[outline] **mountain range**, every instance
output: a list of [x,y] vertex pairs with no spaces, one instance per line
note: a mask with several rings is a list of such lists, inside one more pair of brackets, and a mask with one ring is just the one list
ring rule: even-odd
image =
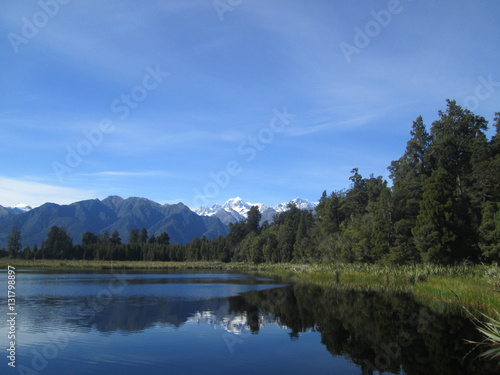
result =
[[210,207],[201,207],[194,210],[198,215],[215,217],[219,218],[223,223],[227,225],[232,222],[237,222],[245,219],[249,210],[253,206],[257,206],[262,216],[261,223],[265,221],[272,222],[275,215],[282,212],[287,211],[289,203],[293,203],[300,209],[306,209],[313,210],[317,204],[301,198],[295,198],[290,202],[278,204],[274,206],[267,206],[261,203],[255,203],[245,202],[241,197],[229,199],[224,205],[216,204]]
[[[55,225],[64,227],[73,240],[75,244],[79,244],[84,233],[89,231],[100,235],[107,230],[110,234],[117,229],[123,242],[127,242],[131,230],[135,228],[139,229],[146,228],[150,237],[153,233],[156,237],[162,232],[168,233],[172,244],[184,244],[190,241],[195,237],[205,236],[210,239],[227,234],[229,229],[227,224],[245,219],[247,213],[252,206],[258,206],[262,216],[262,222],[266,220],[272,221],[275,215],[286,210],[289,203],[282,203],[272,207],[261,204],[255,204],[243,201],[240,197],[231,199],[222,205],[218,204],[211,207],[201,207],[192,210],[182,203],[165,205],[143,198],[132,197],[125,199],[118,196],[111,196],[102,200],[96,199],[80,201],[67,205],[60,205],[53,203],[47,203],[35,208],[22,204],[11,207],[0,206],[0,248],[6,248],[7,240],[13,227],[17,227],[21,234],[21,242],[23,246],[41,245],[51,227]],[[292,201],[301,209],[314,209],[316,204],[304,199],[297,198]]]
[[47,203],[28,211],[15,213],[12,208],[5,208],[0,206],[0,248],[6,247],[7,239],[13,227],[17,227],[21,234],[21,242],[23,246],[36,244],[40,245],[45,239],[48,232],[52,226],[63,226],[76,244],[79,244],[84,233],[88,231],[99,234],[105,231],[112,232],[117,230],[125,244],[128,240],[130,232],[133,228],[146,228],[150,237],[153,233],[156,237],[162,232],[166,232],[170,237],[171,243],[186,243],[192,240],[195,236],[213,238],[228,233],[228,227],[215,217],[200,216],[191,211],[188,207],[181,203],[170,205],[165,205],[143,198],[130,198],[126,199],[116,196],[111,196],[102,200],[97,199],[80,201],[67,205],[60,205],[53,203]]
[[0,221],[1,221],[10,217],[32,210],[32,207],[28,205],[24,204],[18,204],[18,205],[11,207],[6,207],[0,206]]

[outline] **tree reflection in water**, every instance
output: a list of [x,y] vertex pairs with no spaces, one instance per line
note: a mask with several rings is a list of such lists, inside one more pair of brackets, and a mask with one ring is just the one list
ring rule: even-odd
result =
[[[299,340],[302,333],[312,331],[320,332],[322,343],[333,356],[341,356],[356,364],[364,374],[371,374],[378,371],[390,373],[455,375],[460,374],[496,374],[495,363],[475,359],[478,353],[467,354],[472,348],[463,339],[479,340],[478,334],[472,322],[464,315],[457,313],[438,313],[416,301],[410,293],[385,290],[356,290],[347,288],[325,287],[307,284],[294,285],[244,293],[234,297],[197,300],[175,300],[157,297],[118,296],[83,327],[79,318],[71,318],[71,313],[66,310],[66,321],[79,325],[79,329],[89,330],[94,329],[106,333],[118,331],[128,335],[143,331],[151,327],[172,326],[178,328],[190,321],[221,326],[230,334],[242,334],[245,329],[257,335],[264,324],[276,324],[287,329],[292,340]],[[76,306],[84,302],[77,299],[67,304]]]

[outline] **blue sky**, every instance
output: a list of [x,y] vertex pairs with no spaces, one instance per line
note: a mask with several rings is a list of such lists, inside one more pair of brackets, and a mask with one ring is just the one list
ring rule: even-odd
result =
[[145,197],[163,203],[183,202],[191,206],[221,203],[234,196],[271,205],[300,197],[316,201],[324,190],[331,191],[348,187],[351,168],[358,167],[364,177],[372,173],[387,177],[387,166],[403,153],[412,123],[420,114],[429,128],[450,97],[491,122],[496,111],[500,111],[500,2],[491,0],[392,0],[388,1],[316,0],[241,0],[113,1],[45,0],[1,3],[0,16],[0,205],[10,206],[21,202],[37,206],[47,201],[61,203],[112,195]]

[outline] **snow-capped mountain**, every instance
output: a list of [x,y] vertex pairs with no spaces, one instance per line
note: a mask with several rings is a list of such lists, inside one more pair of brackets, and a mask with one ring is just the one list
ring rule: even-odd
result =
[[313,210],[317,206],[318,202],[314,203],[306,199],[303,199],[299,197],[298,197],[289,202],[285,203],[281,203],[277,205],[273,206],[273,209],[277,211],[279,213],[288,210],[288,204],[291,203],[295,203],[295,204],[299,209],[304,210],[308,209],[309,210]]
[[16,211],[23,212],[27,212],[33,209],[30,205],[21,203],[14,206],[9,207],[7,207]]
[[245,202],[240,196],[235,198],[232,198],[223,204],[216,204],[210,207],[203,206],[192,210],[196,213],[203,216],[214,216],[219,218],[226,225],[232,222],[237,222],[246,219],[248,212],[252,206],[257,206],[262,216],[261,222],[267,221],[272,222],[274,215],[288,210],[288,204],[292,202],[296,204],[299,209],[314,209],[317,204],[306,199],[298,198],[293,199],[291,202],[281,203],[271,207],[261,203],[255,203]]
[[28,205],[24,204],[20,204],[10,207],[4,207],[0,205],[0,221],[2,221],[18,215],[32,210],[32,207]]

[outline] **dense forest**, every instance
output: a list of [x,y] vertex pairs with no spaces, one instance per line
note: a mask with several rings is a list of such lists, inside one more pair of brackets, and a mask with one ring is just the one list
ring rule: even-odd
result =
[[363,177],[357,167],[351,171],[350,188],[340,191],[324,192],[315,211],[301,210],[291,203],[288,211],[275,216],[273,222],[260,224],[261,216],[257,207],[252,207],[245,221],[231,224],[229,235],[212,240],[197,237],[185,245],[170,245],[168,233],[150,237],[145,229],[131,231],[127,243],[123,243],[117,232],[97,234],[88,232],[83,235],[82,244],[75,246],[63,227],[52,227],[41,247],[21,248],[21,234],[14,227],[4,255],[32,259],[88,259],[107,260],[216,261],[279,262],[373,262],[399,264],[421,262],[448,264],[466,261],[475,262],[498,262],[500,258],[500,113],[496,113],[495,122],[496,134],[489,140],[486,134],[488,124],[484,118],[448,100],[446,112],[440,111],[438,120],[434,121],[428,131],[421,116],[414,121],[404,154],[388,166],[392,185],[379,176]]

